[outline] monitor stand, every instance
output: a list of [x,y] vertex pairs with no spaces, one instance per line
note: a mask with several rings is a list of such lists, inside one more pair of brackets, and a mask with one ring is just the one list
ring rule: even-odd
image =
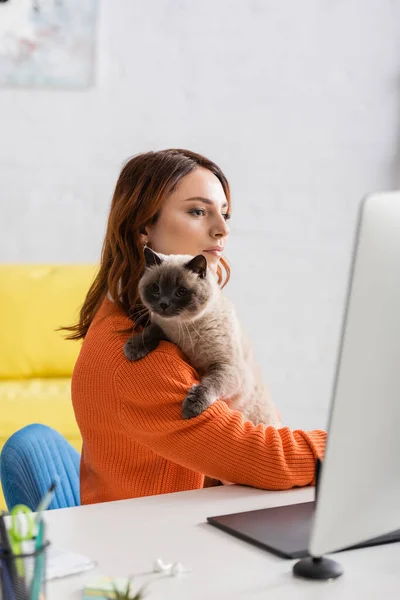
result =
[[[307,557],[298,561],[293,567],[293,574],[299,577],[317,580],[328,580],[336,578],[343,574],[343,569],[337,561],[323,557]],[[320,459],[316,459],[315,476],[315,504],[317,503],[318,497],[318,493],[322,463]]]
[[296,576],[309,579],[326,580],[334,579],[342,575],[343,571],[340,563],[331,559],[320,557],[306,557],[297,562],[293,567],[293,572]]

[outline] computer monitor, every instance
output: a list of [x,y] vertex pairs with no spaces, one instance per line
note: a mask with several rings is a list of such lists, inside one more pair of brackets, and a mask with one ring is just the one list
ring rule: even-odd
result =
[[339,563],[322,558],[324,554],[344,549],[400,540],[400,410],[400,192],[372,194],[361,202],[353,252],[333,389],[325,458],[319,471],[316,502],[207,518],[210,523],[230,533],[283,556],[292,557],[310,555],[294,565],[295,575],[323,579],[337,576],[342,573]]
[[318,483],[318,495],[308,550],[311,556],[316,557],[392,531],[400,527],[400,191],[371,194],[361,204],[347,298],[333,389],[326,452]]

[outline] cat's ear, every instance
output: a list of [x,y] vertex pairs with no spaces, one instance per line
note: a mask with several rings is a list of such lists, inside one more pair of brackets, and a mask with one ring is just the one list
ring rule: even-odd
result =
[[162,259],[150,248],[146,246],[144,249],[144,255],[145,259],[146,267],[158,266],[158,265],[162,264]]
[[198,274],[199,278],[203,279],[206,277],[207,269],[207,261],[203,254],[199,254],[192,259],[187,263],[185,264],[185,268],[190,270],[197,274]]

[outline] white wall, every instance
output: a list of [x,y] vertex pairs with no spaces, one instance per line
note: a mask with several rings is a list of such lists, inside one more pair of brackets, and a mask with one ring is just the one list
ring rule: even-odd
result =
[[293,427],[325,427],[358,201],[368,191],[399,186],[400,139],[399,132],[400,3],[387,0],[196,0],[102,1],[99,15],[97,85],[88,91],[0,90],[0,260],[4,262],[81,262],[98,260],[111,195],[122,161],[140,151],[176,146],[187,147],[208,155],[223,166],[233,187],[234,212],[229,250],[233,273],[227,292],[234,298],[255,345],[268,382],[285,421]]

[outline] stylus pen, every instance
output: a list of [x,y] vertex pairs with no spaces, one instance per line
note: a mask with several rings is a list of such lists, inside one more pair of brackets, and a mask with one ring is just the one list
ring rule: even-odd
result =
[[54,481],[42,499],[39,504],[36,512],[37,512],[35,519],[36,526],[37,526],[42,519],[43,512],[47,509],[53,497],[55,491],[56,485]]
[[35,553],[35,565],[31,587],[30,600],[38,600],[42,584],[42,580],[44,575],[43,571],[45,566],[45,550],[44,546],[45,538],[45,528],[43,520],[39,521],[38,534],[36,538]]

